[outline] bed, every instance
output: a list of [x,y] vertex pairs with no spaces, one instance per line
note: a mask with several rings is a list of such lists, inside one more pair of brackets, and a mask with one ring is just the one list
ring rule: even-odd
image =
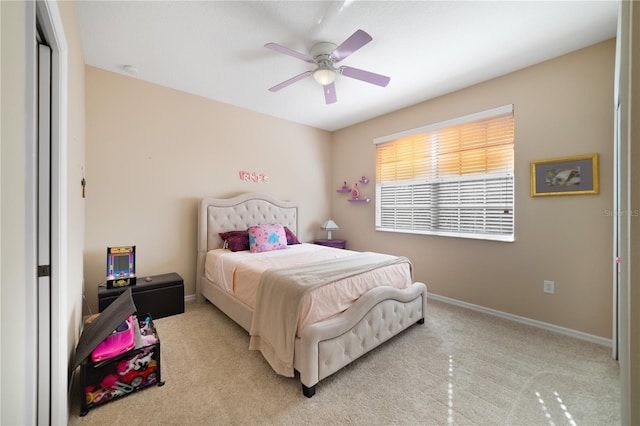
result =
[[[384,260],[386,270],[380,276],[392,282],[384,282],[363,290],[363,294],[344,311],[302,324],[300,317],[296,317],[296,325],[290,345],[292,352],[292,369],[299,374],[303,395],[311,398],[315,393],[318,382],[334,373],[369,351],[415,324],[423,324],[426,313],[427,293],[426,284],[411,281],[398,286],[396,276],[387,272],[398,267],[399,260],[391,256],[373,253],[364,253],[342,258],[349,251],[301,243],[289,252],[323,249],[336,251],[336,263],[352,262],[356,258]],[[265,296],[261,295],[262,287],[257,288],[258,294],[244,297],[237,295],[224,284],[224,268],[218,267],[221,272],[211,273],[211,258],[221,257],[232,259],[239,253],[226,253],[225,242],[218,234],[231,231],[245,230],[256,225],[279,224],[295,236],[297,232],[298,210],[295,202],[279,200],[267,194],[247,193],[226,199],[206,198],[201,200],[198,215],[196,293],[199,300],[206,299],[247,331],[251,336],[250,346],[255,345],[256,323],[254,316],[262,318],[271,315],[260,302]],[[262,353],[277,373],[290,376],[279,371],[261,349]],[[247,252],[240,254],[240,262],[250,263],[241,259],[252,256]],[[271,277],[276,283],[285,277]],[[290,251],[280,250],[274,256]],[[241,274],[233,266],[233,274]],[[281,268],[268,272],[285,271]],[[252,297],[256,298],[253,305]]]

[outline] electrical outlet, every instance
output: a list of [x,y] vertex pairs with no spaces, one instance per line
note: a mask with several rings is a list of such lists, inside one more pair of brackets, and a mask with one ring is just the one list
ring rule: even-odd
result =
[[544,291],[545,293],[554,294],[555,292],[555,282],[553,281],[548,280],[544,280]]

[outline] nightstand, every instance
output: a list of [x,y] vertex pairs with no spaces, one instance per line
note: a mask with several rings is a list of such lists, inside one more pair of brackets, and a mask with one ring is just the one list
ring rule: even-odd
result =
[[338,239],[333,239],[329,240],[325,239],[319,239],[314,241],[314,244],[337,248],[341,249],[345,249],[346,247],[346,240]]
[[141,276],[137,277],[136,284],[124,287],[116,287],[109,289],[101,285],[98,292],[99,306],[99,312],[101,312],[108,306],[122,293],[128,288],[132,288],[132,298],[139,314],[150,314],[153,319],[160,318],[184,312],[184,285],[182,277],[176,273],[167,273],[169,274],[158,275],[147,277]]

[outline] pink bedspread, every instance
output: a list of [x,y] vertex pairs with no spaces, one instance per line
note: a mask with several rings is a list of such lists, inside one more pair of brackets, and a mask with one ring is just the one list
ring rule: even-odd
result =
[[[247,251],[235,252],[219,249],[208,252],[205,265],[205,275],[208,280],[220,286],[253,309],[255,306],[256,296],[261,274],[268,269],[300,266],[309,263],[355,255],[354,251],[337,249],[313,244],[291,245],[286,249],[260,253],[251,253]],[[412,284],[412,274],[408,264],[395,264],[333,283],[322,287],[306,295],[302,304],[298,324],[298,333],[305,325],[324,320],[346,310],[362,295],[372,288],[382,285],[405,288]]]

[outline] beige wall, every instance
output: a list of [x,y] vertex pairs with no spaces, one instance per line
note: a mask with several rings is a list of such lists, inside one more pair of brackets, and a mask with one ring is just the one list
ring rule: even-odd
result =
[[[416,279],[427,283],[432,293],[602,337],[611,338],[611,286],[612,220],[607,214],[612,204],[612,165],[614,41],[609,41],[331,134],[90,67],[86,67],[87,124],[87,181],[85,255],[85,294],[94,311],[97,305],[97,284],[104,280],[105,250],[109,245],[134,244],[138,247],[138,276],[176,271],[185,278],[185,294],[194,294],[195,241],[197,200],[204,196],[227,196],[246,191],[264,192],[300,202],[300,237],[307,241],[322,235],[317,226],[330,215],[342,227],[334,236],[347,239],[350,248],[407,255],[414,262]],[[353,205],[334,190],[345,180],[351,183],[362,174],[372,177],[372,182],[362,187],[363,194],[374,198],[374,138],[510,103],[514,103],[516,115],[516,243],[374,232],[374,203]],[[529,161],[599,152],[601,195],[530,198]],[[269,184],[239,181],[240,169],[268,174]],[[553,296],[542,292],[543,279],[556,281],[556,292]]]
[[[516,242],[510,243],[381,232],[375,231],[375,204],[349,204],[343,194],[332,193],[332,216],[342,229],[335,235],[348,240],[348,246],[353,249],[382,251],[407,256],[413,261],[416,279],[426,283],[431,293],[611,339],[612,317],[612,219],[607,214],[612,205],[613,93],[615,42],[611,40],[481,84],[335,132],[332,151],[333,173],[330,185],[335,189],[345,180],[352,182],[362,174],[370,176],[373,181],[363,187],[363,195],[375,196],[374,138],[379,137],[507,104],[514,104],[516,133],[515,150],[516,193],[515,216]],[[541,197],[531,198],[529,165],[531,161],[589,153],[600,153],[600,195]],[[556,284],[555,295],[543,294],[543,280],[553,280]]]
[[[57,4],[64,29],[67,47],[67,118],[66,150],[63,160],[64,171],[66,180],[65,221],[66,232],[64,236],[67,245],[66,259],[62,259],[66,264],[66,294],[58,295],[64,299],[59,302],[63,310],[61,323],[66,329],[62,335],[67,337],[67,341],[63,348],[62,361],[64,365],[70,364],[81,331],[83,312],[82,292],[84,283],[83,258],[84,247],[85,201],[82,197],[80,184],[85,163],[85,92],[84,77],[85,67],[74,1],[64,1]],[[68,376],[68,371],[59,372],[61,381]],[[52,396],[54,402],[59,398],[67,398],[54,392]]]
[[[1,104],[0,184],[1,221],[0,234],[0,310],[2,327],[0,349],[0,424],[27,424],[30,419],[28,393],[33,374],[28,374],[28,367],[25,339],[27,317],[25,308],[28,292],[26,282],[26,253],[25,236],[27,207],[25,198],[26,178],[25,174],[26,156],[25,143],[27,139],[26,128],[25,72],[26,64],[26,9],[23,4],[16,2],[0,2],[1,20]],[[12,328],[4,325],[12,323]]]
[[[200,197],[226,197],[244,192],[265,192],[285,200],[299,201],[299,237],[306,242],[318,236],[320,222],[328,217],[331,139],[329,133],[267,116],[95,68],[86,66],[87,133],[85,271],[85,294],[94,312],[97,308],[97,285],[105,279],[106,246],[136,244],[138,277],[176,271],[185,279],[185,295],[193,295],[195,290],[197,204]],[[263,173],[269,177],[268,184],[240,181],[240,170]]]

